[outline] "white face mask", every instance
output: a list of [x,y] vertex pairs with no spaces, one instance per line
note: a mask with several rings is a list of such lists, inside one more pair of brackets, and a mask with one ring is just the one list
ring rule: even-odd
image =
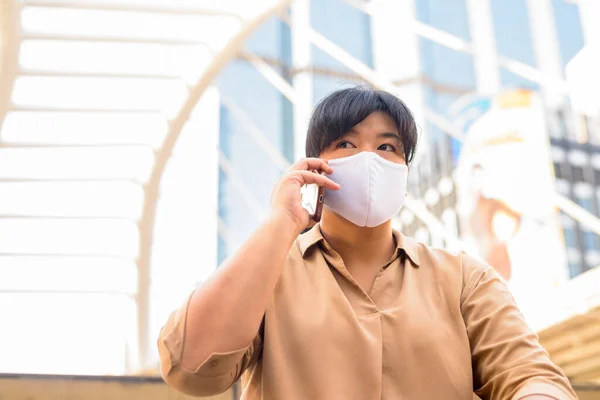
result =
[[408,167],[404,164],[395,163],[384,159],[373,152],[361,152],[352,156],[330,160],[329,164],[334,171],[329,178],[340,185],[342,189],[335,191],[327,190],[325,197],[325,204],[333,211],[354,224],[360,226],[375,227],[392,218],[400,209],[405,202],[408,173]]

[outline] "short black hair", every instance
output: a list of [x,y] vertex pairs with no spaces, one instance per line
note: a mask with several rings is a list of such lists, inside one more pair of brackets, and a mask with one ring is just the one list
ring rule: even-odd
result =
[[386,113],[394,120],[401,137],[407,165],[412,161],[416,150],[418,136],[416,124],[413,115],[403,101],[388,92],[363,86],[359,86],[335,91],[320,101],[313,111],[308,128],[306,143],[306,157],[318,157],[332,143],[342,137],[358,124],[374,112],[379,111]]

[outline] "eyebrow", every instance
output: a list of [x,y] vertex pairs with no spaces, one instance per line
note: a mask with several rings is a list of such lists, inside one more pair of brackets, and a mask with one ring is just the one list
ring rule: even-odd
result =
[[[394,139],[403,147],[403,143],[402,138],[399,133],[389,132],[383,132],[378,134],[377,135],[378,138],[389,138]],[[345,137],[350,136],[357,136],[360,134],[359,133],[352,129],[341,137],[340,137],[339,141]]]
[[[401,138],[400,134],[392,132],[385,132],[377,134],[377,137],[392,138],[396,139],[401,140]],[[342,136],[354,136],[359,135],[358,132],[354,131],[355,130],[351,130]]]
[[383,132],[385,133],[380,133],[376,136],[379,137],[388,138],[392,138],[397,140],[400,142],[402,142],[400,134],[392,132]]

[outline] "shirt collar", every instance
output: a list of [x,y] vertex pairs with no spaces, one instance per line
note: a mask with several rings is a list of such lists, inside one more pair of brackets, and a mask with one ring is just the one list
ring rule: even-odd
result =
[[[420,265],[419,254],[419,244],[413,239],[404,235],[397,230],[393,230],[393,234],[396,241],[398,251],[404,251],[411,261],[413,266],[417,267]],[[307,232],[299,236],[298,241],[300,250],[303,257],[305,257],[306,252],[312,247],[321,241],[325,242],[320,229],[320,225],[317,224]]]

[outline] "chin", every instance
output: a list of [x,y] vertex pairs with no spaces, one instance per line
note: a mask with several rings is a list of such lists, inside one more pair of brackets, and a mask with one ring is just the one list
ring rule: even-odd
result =
[[358,225],[343,217],[339,214],[325,207],[323,211],[323,216],[321,221],[326,220],[328,224],[334,224],[344,226],[350,226],[357,229],[370,230],[377,229],[385,226],[391,223],[391,219],[385,221],[378,225],[374,226]]

